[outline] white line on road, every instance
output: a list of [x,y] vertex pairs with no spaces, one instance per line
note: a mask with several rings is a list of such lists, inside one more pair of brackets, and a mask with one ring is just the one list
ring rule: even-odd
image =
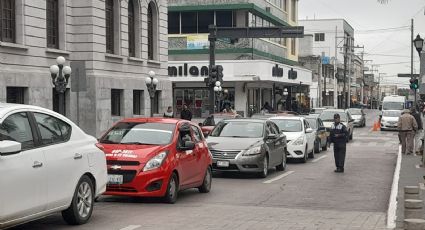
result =
[[312,162],[314,163],[319,161],[327,157],[327,155],[323,155],[325,156],[322,156],[311,161]]
[[126,227],[119,230],[133,230],[137,229],[141,227],[141,225],[130,225]]
[[387,228],[394,229],[396,226],[396,222],[395,224],[396,218],[397,203],[398,189],[399,180],[401,165],[401,157],[402,159],[401,150],[401,146],[399,146],[399,149],[397,157],[397,161],[393,179],[393,181],[390,198],[387,216]]
[[281,179],[292,174],[293,173],[295,172],[293,171],[289,171],[287,172],[269,180],[263,182],[263,183],[268,184],[272,183],[273,182]]

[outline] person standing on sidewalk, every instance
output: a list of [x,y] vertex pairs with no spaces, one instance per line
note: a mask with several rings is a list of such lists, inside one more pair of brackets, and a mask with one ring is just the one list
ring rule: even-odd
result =
[[344,172],[344,168],[346,152],[346,144],[348,140],[349,136],[348,131],[346,126],[340,122],[340,115],[338,114],[334,114],[334,123],[332,124],[329,137],[330,139],[329,143],[333,143],[334,145],[334,155],[336,168],[335,172],[338,173],[342,173]]
[[191,121],[192,117],[192,112],[189,110],[187,105],[186,104],[183,106],[183,110],[181,112],[181,119],[182,119],[186,120]]
[[413,154],[414,142],[414,136],[415,132],[418,128],[418,125],[414,117],[410,114],[410,110],[409,109],[405,109],[400,117],[398,121],[398,125],[399,135],[401,139],[402,145],[402,154]]
[[421,116],[419,112],[414,108],[412,108],[411,111],[412,116],[414,117],[417,123],[418,128],[417,129],[415,133],[414,140],[414,153],[418,153],[419,152],[419,148],[421,144],[421,139],[423,136],[422,129],[423,131],[423,126]]

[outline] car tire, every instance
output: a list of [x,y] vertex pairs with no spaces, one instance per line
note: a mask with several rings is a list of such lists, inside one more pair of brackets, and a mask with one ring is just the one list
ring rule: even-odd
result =
[[211,167],[208,166],[204,177],[202,185],[199,187],[198,188],[199,192],[202,193],[209,193],[211,189],[212,179],[212,174]]
[[266,154],[263,160],[263,168],[262,172],[259,173],[259,176],[262,178],[266,178],[268,175],[268,157]]
[[308,155],[307,150],[308,150],[308,146],[307,145],[304,153],[304,156],[301,160],[302,163],[306,163],[308,159]]
[[179,184],[178,182],[178,178],[176,174],[176,173],[173,172],[169,179],[166,192],[163,198],[163,201],[166,203],[173,204],[177,201]]
[[[65,221],[66,222],[71,225],[78,225],[85,224],[89,220],[91,216],[93,211],[94,201],[94,186],[92,180],[88,176],[84,175],[80,179],[76,187],[70,207],[62,212],[62,216]],[[83,210],[79,210],[79,206],[84,207]]]
[[320,139],[316,139],[314,147],[315,149],[314,148],[315,153],[320,153],[321,149],[321,143]]
[[354,133],[352,132],[349,137],[349,140],[353,140],[353,137]]
[[284,151],[283,156],[282,162],[280,164],[276,166],[276,170],[279,171],[284,171],[286,167],[287,159],[286,155],[286,151]]
[[315,158],[315,147],[313,147],[312,151],[308,154],[308,158],[312,158],[311,159]]
[[324,151],[327,151],[328,147],[328,143],[326,140],[326,143],[324,147],[322,147],[323,152]]

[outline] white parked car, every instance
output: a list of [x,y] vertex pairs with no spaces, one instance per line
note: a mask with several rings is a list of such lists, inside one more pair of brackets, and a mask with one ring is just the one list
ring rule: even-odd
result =
[[398,122],[399,118],[401,115],[401,111],[399,110],[384,110],[382,111],[381,126],[381,131],[390,130],[398,130]]
[[316,135],[315,131],[311,128],[309,123],[304,117],[292,116],[282,116],[278,117],[273,117],[269,119],[273,121],[286,136],[287,142],[287,158],[292,158],[301,159],[303,163],[307,162],[307,158],[314,158],[314,146]]
[[340,122],[344,124],[347,128],[349,135],[349,139],[348,141],[353,139],[354,133],[354,121],[355,121],[351,116],[346,110],[338,109],[328,109],[319,115],[319,118],[321,118],[325,127],[326,127],[328,133],[329,133],[333,123],[334,123],[334,115],[339,113],[340,117]]
[[97,140],[93,137],[88,135],[67,118],[49,110],[35,106],[0,103],[0,229],[6,228],[46,216],[55,212],[62,211],[62,215],[66,222],[74,225],[86,223],[92,215],[94,199],[105,191],[107,180],[106,158],[103,152],[95,146]]

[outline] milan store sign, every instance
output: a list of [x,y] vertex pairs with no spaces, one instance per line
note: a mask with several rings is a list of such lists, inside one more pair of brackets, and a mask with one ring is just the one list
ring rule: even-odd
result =
[[[190,66],[186,63],[182,64],[184,65],[176,66],[169,66],[168,69],[168,75],[171,77],[181,77],[185,76],[200,77],[207,77],[209,74],[209,67],[207,66],[201,66],[201,69],[196,66]],[[283,68],[280,67],[276,64],[272,69],[272,76],[275,77],[283,77],[284,73]]]

